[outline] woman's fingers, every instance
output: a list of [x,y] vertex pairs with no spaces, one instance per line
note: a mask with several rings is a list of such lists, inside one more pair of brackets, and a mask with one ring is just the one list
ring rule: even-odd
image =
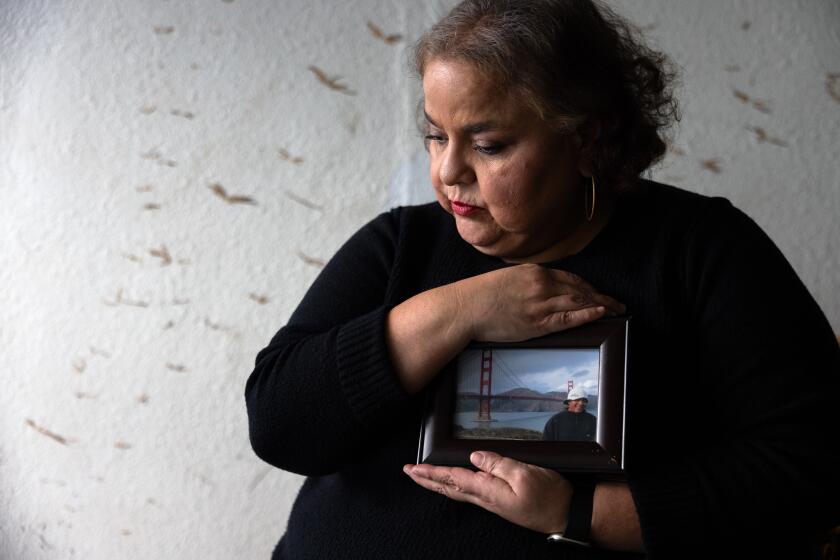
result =
[[565,526],[572,489],[568,481],[556,472],[501,456],[494,452],[480,451],[472,454],[469,460],[481,470],[477,472],[457,467],[442,467],[424,464],[404,466],[404,471],[420,486],[455,500],[474,504],[526,528],[541,532],[556,532]]
[[458,467],[444,467],[425,464],[413,465],[406,465],[404,471],[416,482],[425,488],[435,491],[457,500],[466,501],[487,507],[504,501],[506,497],[515,493],[512,485],[529,467],[523,463],[492,452],[478,451],[471,454],[470,461],[481,470],[477,472]]
[[594,287],[581,277],[573,273],[564,270],[545,268],[556,282],[560,283],[567,284],[591,291],[594,291]]
[[603,306],[587,307],[580,309],[559,311],[549,314],[545,320],[545,327],[551,332],[556,332],[577,327],[602,318],[607,315],[607,309]]
[[458,315],[468,317],[470,335],[473,340],[502,342],[523,340],[578,326],[606,315],[619,315],[625,313],[625,307],[613,298],[600,293],[586,281],[574,274],[566,271],[549,269],[535,264],[524,264],[490,272],[462,281],[466,296],[462,298],[466,312]]
[[605,306],[611,313],[622,314],[627,310],[625,306],[613,298],[599,292],[590,284],[579,276],[563,270],[547,269],[555,283],[555,296],[548,301],[558,306],[557,310],[576,309],[588,306]]
[[611,314],[618,315],[623,314],[626,310],[625,306],[611,297],[596,292],[582,291],[564,291],[560,294],[552,297],[545,301],[550,312],[556,312],[581,309],[588,307],[593,307],[604,306]]
[[437,492],[452,499],[475,504],[492,510],[492,505],[503,499],[504,495],[513,493],[510,487],[504,480],[483,472],[475,472],[467,469],[456,467],[442,467],[431,465],[421,464],[419,465],[406,465],[403,470],[419,485],[429,490]]
[[527,468],[525,464],[513,459],[502,456],[494,452],[486,451],[476,451],[471,454],[470,459],[471,463],[484,472],[499,478],[510,484],[520,470]]

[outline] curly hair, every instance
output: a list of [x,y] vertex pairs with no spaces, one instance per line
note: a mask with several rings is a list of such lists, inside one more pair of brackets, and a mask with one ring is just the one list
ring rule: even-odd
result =
[[588,158],[599,183],[609,185],[617,192],[632,189],[642,172],[662,157],[666,149],[666,131],[680,117],[673,90],[676,74],[674,67],[665,55],[646,46],[638,29],[596,0],[464,0],[420,38],[414,48],[414,69],[422,79],[427,63],[435,59],[467,61],[494,78],[498,86],[516,92],[551,126],[561,132],[577,132],[589,139]]

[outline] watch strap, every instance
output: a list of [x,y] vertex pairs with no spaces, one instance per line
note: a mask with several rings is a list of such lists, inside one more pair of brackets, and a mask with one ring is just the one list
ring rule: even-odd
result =
[[582,478],[574,481],[566,528],[563,533],[552,533],[547,539],[552,542],[565,542],[582,546],[589,546],[595,482],[588,478]]

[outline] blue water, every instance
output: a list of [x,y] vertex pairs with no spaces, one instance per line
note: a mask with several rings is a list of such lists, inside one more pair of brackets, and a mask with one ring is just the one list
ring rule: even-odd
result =
[[503,428],[519,428],[532,430],[542,432],[548,420],[555,412],[509,412],[491,413],[492,422],[478,422],[476,419],[477,413],[473,410],[472,412],[455,413],[455,423],[466,429],[471,429],[481,427],[490,427],[494,429]]
[[[500,412],[498,413],[491,413],[492,422],[490,422],[489,427],[494,428],[519,428],[532,430],[542,432],[548,419],[557,412]],[[470,429],[482,427],[487,428],[489,423],[484,422],[478,422],[476,419],[477,414],[474,410],[470,412],[455,413],[455,423],[466,429]],[[597,410],[587,411],[597,416]]]

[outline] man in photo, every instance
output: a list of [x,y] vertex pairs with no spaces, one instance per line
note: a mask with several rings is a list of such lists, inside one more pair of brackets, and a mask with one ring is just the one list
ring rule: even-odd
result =
[[556,414],[549,419],[544,428],[542,439],[547,440],[578,441],[593,441],[596,429],[596,417],[586,411],[588,400],[586,392],[581,388],[573,388],[568,394],[563,403],[567,406],[567,410]]

